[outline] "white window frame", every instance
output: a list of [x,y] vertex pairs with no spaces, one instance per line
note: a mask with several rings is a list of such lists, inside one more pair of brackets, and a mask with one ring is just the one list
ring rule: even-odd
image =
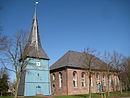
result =
[[116,88],[117,85],[117,78],[115,74],[114,79],[114,84]]
[[107,75],[103,74],[103,86],[106,86],[106,76]]
[[85,72],[82,72],[81,75],[82,83],[82,87],[86,87],[85,81],[86,83],[85,78]]
[[52,76],[52,80],[56,80],[56,75],[54,73]]
[[76,89],[78,86],[78,81],[77,78],[78,80],[77,73],[75,70],[73,73],[73,85]]
[[100,80],[100,74],[98,72],[96,75],[96,79],[99,80]]
[[40,62],[36,62],[36,66],[41,66]]
[[59,88],[62,88],[62,74],[63,73],[59,72]]
[[109,87],[111,87],[112,79],[111,80],[111,75],[109,75]]
[[91,79],[90,77],[91,81],[91,87],[93,87],[93,75],[91,73]]

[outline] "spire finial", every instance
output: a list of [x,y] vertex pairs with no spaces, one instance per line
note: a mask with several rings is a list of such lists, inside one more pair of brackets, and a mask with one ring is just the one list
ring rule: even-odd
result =
[[36,8],[39,2],[35,2],[35,6],[34,13],[34,19],[36,19]]
[[35,8],[37,6],[39,2],[36,1],[35,4]]

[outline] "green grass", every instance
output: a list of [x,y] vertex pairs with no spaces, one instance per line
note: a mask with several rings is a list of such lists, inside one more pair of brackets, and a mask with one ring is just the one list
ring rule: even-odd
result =
[[[111,98],[115,97],[118,98],[119,95],[120,97],[123,96],[123,97],[126,96],[130,96],[130,91],[126,91],[128,92],[123,92],[121,95],[120,92],[116,92],[110,93],[110,96],[106,98]],[[54,98],[88,98],[90,96],[87,94],[85,95],[72,95],[58,96]],[[92,98],[101,98],[101,95],[99,94],[92,94]],[[106,96],[109,96],[107,94],[106,92]]]
[[[82,95],[72,95],[60,96],[55,97],[57,98],[88,98],[90,96],[88,94],[84,95],[86,94]],[[100,98],[100,94],[92,94],[92,98]]]
[[[116,92],[110,93],[110,96],[106,98],[114,98],[112,97],[117,98],[118,98],[118,96],[124,96],[122,97],[126,96],[130,96],[130,91],[126,91],[128,92],[123,92],[122,95],[119,93],[121,92]],[[56,98],[88,98],[89,95],[87,94],[83,94],[85,95],[71,95],[59,96],[54,97]],[[99,94],[92,94],[92,98],[101,98],[101,95]],[[0,96],[0,98],[14,98],[11,96]],[[44,98],[42,97],[18,97],[21,98]],[[107,97],[107,92],[106,95]]]
[[[12,96],[0,96],[0,98],[15,98]],[[44,98],[42,97],[18,97],[21,98]]]

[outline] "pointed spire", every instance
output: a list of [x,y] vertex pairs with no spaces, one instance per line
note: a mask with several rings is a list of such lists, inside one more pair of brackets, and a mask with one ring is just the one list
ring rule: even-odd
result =
[[34,20],[38,19],[36,17],[36,10],[38,3],[39,2],[35,2],[34,14]]
[[45,52],[42,48],[40,40],[39,30],[38,27],[38,23],[36,15],[36,5],[38,4],[37,1],[34,9],[34,16],[33,20],[32,27],[28,41],[26,45],[23,53],[24,57],[24,58],[29,57],[38,58],[45,59],[49,59],[49,58]]
[[36,20],[36,7],[34,10],[34,20]]

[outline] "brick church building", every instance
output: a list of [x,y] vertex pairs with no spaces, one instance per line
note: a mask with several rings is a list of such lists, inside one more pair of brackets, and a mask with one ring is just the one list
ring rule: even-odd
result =
[[[51,90],[53,95],[69,95],[84,94],[88,94],[89,92],[89,76],[88,67],[83,65],[86,65],[84,64],[83,59],[85,58],[83,53],[79,52],[71,51],[69,51],[57,61],[50,67],[51,81]],[[109,82],[108,81],[107,74],[107,67],[106,63],[102,61],[98,58],[96,56],[96,62],[98,62],[99,63],[94,63],[91,68],[91,91],[92,93],[96,93],[100,92],[99,90],[99,86],[100,84],[105,93],[107,90],[108,86],[108,82],[109,83],[109,90],[110,92],[119,90],[119,79],[116,72],[111,68],[110,70],[109,77]]]

